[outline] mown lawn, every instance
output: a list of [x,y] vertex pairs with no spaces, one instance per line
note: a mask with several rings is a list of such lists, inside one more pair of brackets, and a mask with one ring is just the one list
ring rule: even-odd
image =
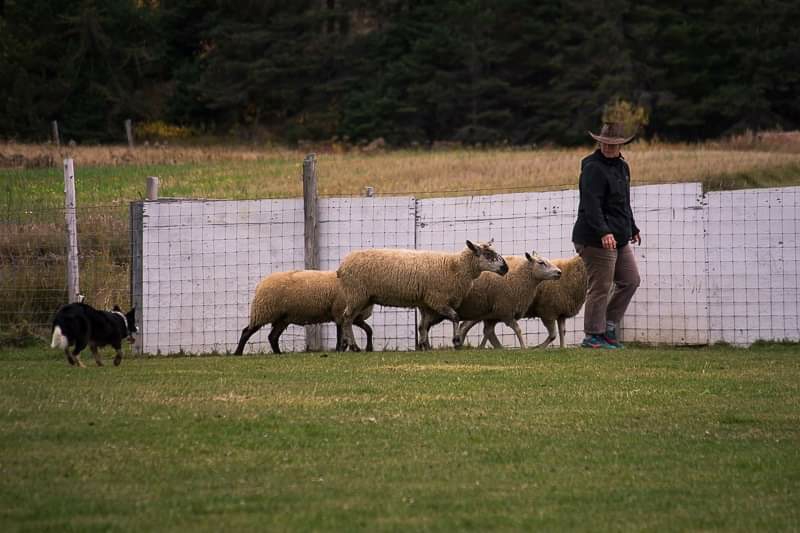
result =
[[800,351],[796,345],[773,345],[750,348],[645,349],[599,352],[572,349],[351,354],[289,354],[284,356],[127,358],[120,367],[74,369],[57,353],[41,347],[0,351],[0,531],[42,530],[229,531],[474,531],[505,530],[797,531],[800,527]]

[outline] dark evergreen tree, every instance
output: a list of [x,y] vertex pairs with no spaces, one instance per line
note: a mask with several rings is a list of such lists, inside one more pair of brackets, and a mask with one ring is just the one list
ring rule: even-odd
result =
[[90,0],[32,0],[22,3],[8,2],[4,20],[9,33],[3,32],[2,45],[9,53],[0,60],[0,72],[4,72],[2,92],[7,95],[7,113],[1,124],[4,130],[30,138],[46,138],[51,120],[58,120],[65,136],[85,140],[124,139],[123,119],[142,117],[149,108],[150,96],[146,90],[146,81],[151,68],[160,61],[157,45],[153,44],[155,15],[152,7],[123,0],[97,2]]
[[64,138],[123,141],[122,120],[166,120],[223,134],[264,135],[283,141],[340,137],[363,142],[382,137],[394,145],[452,140],[468,143],[587,143],[586,129],[596,128],[606,105],[620,98],[650,110],[650,124],[645,134],[690,141],[748,129],[800,126],[800,40],[794,36],[800,3],[790,0],[735,0],[665,3],[654,0],[543,0],[535,3],[524,0],[301,0],[297,1],[143,0],[3,0],[0,9],[0,136],[39,140],[49,136],[49,121],[58,119]]

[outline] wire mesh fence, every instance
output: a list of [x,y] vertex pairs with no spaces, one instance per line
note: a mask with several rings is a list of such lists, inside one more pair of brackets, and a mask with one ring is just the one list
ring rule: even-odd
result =
[[[635,250],[643,281],[621,327],[624,340],[677,345],[725,342],[745,345],[758,339],[799,340],[798,314],[798,188],[703,193],[700,183],[633,187],[631,200],[645,242]],[[142,349],[147,352],[229,352],[234,350],[241,329],[247,324],[254,286],[267,273],[303,268],[303,206],[299,200],[211,201],[165,201],[139,203],[142,263],[133,274],[143,315]],[[367,248],[398,248],[453,251],[463,250],[465,241],[492,241],[500,254],[522,255],[534,250],[549,258],[567,258],[575,254],[570,238],[577,207],[577,190],[419,199],[412,197],[330,198],[320,200],[321,270],[334,270],[349,251]],[[371,320],[379,349],[406,350],[415,347],[417,318],[413,310],[377,307]],[[301,327],[290,327],[281,339],[285,350],[305,350],[305,334]],[[582,313],[567,323],[567,343],[576,344],[583,335]],[[449,325],[436,326],[431,335],[434,346],[449,346],[451,337]],[[523,329],[533,344],[547,333],[537,320],[527,320]],[[265,332],[252,338],[248,351],[269,351]],[[511,331],[503,327],[499,338],[507,347],[517,344]],[[324,345],[331,349],[336,333],[331,325],[324,330]],[[467,341],[474,345],[480,341],[479,327]]]
[[[67,301],[67,251],[65,214],[64,209],[47,208],[15,210],[12,218],[3,221],[4,229],[0,241],[0,338],[31,335],[46,336],[49,332],[49,324],[56,309]],[[80,291],[86,298],[86,302],[100,308],[109,308],[115,305],[125,306],[130,304],[130,245],[127,206],[115,205],[104,205],[79,209],[77,214],[80,275]]]
[[[247,325],[254,288],[261,278],[272,272],[304,268],[303,199],[226,201],[163,199],[123,205],[78,206],[80,291],[96,308],[137,304],[140,332],[136,348],[147,353],[228,353],[234,350],[243,326]],[[643,281],[622,324],[622,340],[675,345],[723,342],[746,345],[757,340],[800,340],[800,258],[798,235],[800,228],[800,187],[732,191],[704,192],[699,183],[632,187],[632,204],[644,243],[634,249]],[[348,251],[367,248],[400,248],[456,252],[463,249],[465,240],[494,241],[495,250],[507,256],[534,251],[551,258],[571,257],[575,253],[570,239],[578,202],[576,189],[554,191],[489,194],[468,191],[437,198],[427,194],[414,195],[323,198],[319,199],[320,269],[334,271]],[[46,337],[54,310],[66,301],[66,239],[63,207],[28,207],[22,202],[9,201],[3,210],[0,240],[0,327],[5,338],[27,333]],[[375,347],[380,350],[409,350],[415,347],[417,316],[414,310],[377,307],[369,321],[375,332]],[[285,352],[306,349],[305,329],[292,325],[280,339]],[[529,346],[537,344],[547,333],[539,320],[520,321]],[[566,344],[575,345],[583,336],[582,311],[567,322]],[[451,346],[451,328],[445,321],[430,332],[434,346]],[[247,352],[270,352],[266,328],[252,337]],[[502,343],[510,348],[518,344],[511,330],[501,325],[496,328]],[[323,347],[332,350],[335,338],[333,325],[323,327]],[[478,345],[482,328],[474,328],[467,343]]]

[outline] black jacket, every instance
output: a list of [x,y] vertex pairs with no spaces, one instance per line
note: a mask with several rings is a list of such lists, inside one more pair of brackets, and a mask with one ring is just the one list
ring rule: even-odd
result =
[[601,236],[612,232],[617,242],[617,249],[629,244],[631,237],[639,232],[634,220],[630,203],[630,171],[628,165],[621,156],[617,158],[606,158],[598,148],[594,153],[582,160],[579,186],[580,196],[577,220],[573,229],[572,239],[574,243],[596,247],[602,247]]

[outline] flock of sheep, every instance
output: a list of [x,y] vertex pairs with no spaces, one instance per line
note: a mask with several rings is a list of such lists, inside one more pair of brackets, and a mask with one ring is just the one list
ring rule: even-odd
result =
[[331,322],[336,323],[338,351],[360,351],[351,328],[355,324],[366,332],[366,351],[373,351],[372,330],[365,320],[371,316],[374,305],[419,309],[421,317],[418,326],[417,350],[431,349],[428,335],[431,327],[446,319],[453,323],[453,346],[461,347],[469,330],[480,321],[484,323],[484,336],[481,347],[488,341],[496,348],[503,348],[493,329],[501,321],[514,331],[522,348],[527,347],[517,320],[539,316],[548,330],[548,338],[536,347],[545,347],[555,340],[557,322],[561,348],[564,347],[565,320],[576,315],[584,303],[587,283],[586,269],[579,256],[551,261],[533,252],[520,256],[501,257],[489,244],[474,244],[468,240],[464,251],[453,253],[395,249],[370,249],[351,252],[344,258],[337,271],[300,270],[269,274],[258,283],[252,303],[249,324],[243,329],[235,354],[241,355],[249,338],[267,323],[273,325],[268,337],[273,353],[280,354],[279,337],[290,324],[304,325]]

